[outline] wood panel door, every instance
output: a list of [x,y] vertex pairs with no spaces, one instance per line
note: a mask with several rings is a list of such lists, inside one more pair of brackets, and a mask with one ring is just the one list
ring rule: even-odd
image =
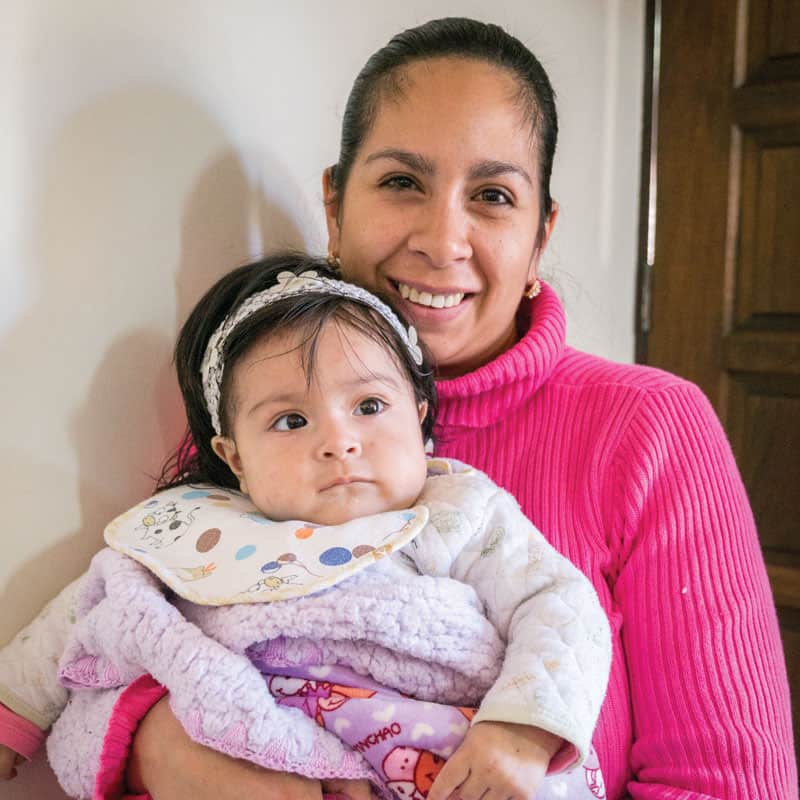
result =
[[796,745],[800,731],[800,0],[651,0],[650,35],[654,43],[651,141],[646,138],[645,175],[651,202],[643,215],[640,360],[695,380],[711,399],[727,430],[751,500],[779,614],[793,697]]

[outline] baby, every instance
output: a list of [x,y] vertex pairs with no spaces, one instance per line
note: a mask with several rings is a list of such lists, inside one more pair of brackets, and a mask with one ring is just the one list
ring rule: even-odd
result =
[[[105,535],[111,549],[99,553],[82,585],[77,617],[59,667],[61,682],[72,689],[112,689],[148,672],[170,690],[173,711],[194,739],[256,763],[321,779],[368,780],[381,796],[444,799],[457,790],[469,796],[538,797],[597,797],[601,778],[590,756],[590,738],[604,695],[610,660],[608,625],[588,579],[547,544],[510,497],[481,473],[456,462],[425,458],[425,442],[433,435],[436,389],[415,333],[377,296],[337,278],[322,260],[282,253],[223,276],[198,304],[183,327],[176,349],[176,363],[194,449],[158,493],[110,524]],[[15,716],[51,721],[60,709],[35,709],[37,691],[24,684],[18,665],[31,660],[19,637],[0,656],[0,694],[8,730]],[[49,744],[51,761],[66,789],[79,794],[91,780],[91,767],[71,765],[69,753],[78,701],[56,722]]]

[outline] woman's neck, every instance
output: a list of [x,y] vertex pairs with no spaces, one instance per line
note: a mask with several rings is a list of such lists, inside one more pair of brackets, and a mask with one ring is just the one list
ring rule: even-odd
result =
[[520,331],[520,323],[516,320],[504,336],[495,342],[491,347],[484,350],[473,358],[461,361],[455,360],[436,366],[436,380],[452,380],[468,374],[491,362],[513,347],[519,341],[525,330]]

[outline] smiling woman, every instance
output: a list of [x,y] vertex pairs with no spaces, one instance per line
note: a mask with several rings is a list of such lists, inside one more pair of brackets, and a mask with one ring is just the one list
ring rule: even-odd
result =
[[346,277],[395,298],[414,322],[436,360],[439,377],[453,377],[476,368],[509,348],[518,338],[515,315],[523,291],[537,280],[538,263],[556,221],[558,206],[553,202],[542,203],[544,175],[550,166],[541,164],[538,142],[539,115],[518,98],[519,88],[515,75],[481,60],[442,56],[408,65],[398,86],[373,88],[383,100],[351,163],[326,172],[325,191],[330,247],[346,266]]
[[[472,498],[482,537],[457,557],[444,545],[428,566],[443,579],[480,575],[488,617],[514,657],[513,637],[537,634],[532,618],[519,616],[503,595],[525,586],[551,547],[566,556],[591,582],[610,623],[613,647],[608,688],[585,764],[585,789],[612,799],[793,797],[797,786],[785,669],[773,605],[749,505],[727,440],[707,400],[694,385],[663,372],[597,358],[566,345],[564,310],[557,295],[539,276],[540,257],[553,231],[558,210],[548,188],[557,130],[552,88],[536,56],[501,28],[470,20],[445,18],[402,32],[371,58],[355,83],[345,112],[340,159],[323,177],[330,258],[344,277],[385,294],[409,315],[435,359],[440,403],[431,485],[439,458],[471,463],[516,498],[525,517],[539,525],[546,539],[524,535],[512,548],[506,523],[494,518],[494,502],[516,508],[502,491]],[[160,799],[320,798],[321,785],[295,776],[263,774],[197,746],[176,723],[162,687],[147,679],[98,697],[79,692],[57,725],[49,745],[54,760],[69,764],[71,779],[96,797],[116,797],[123,781]],[[535,713],[548,718],[554,709],[536,703],[555,684],[576,704],[593,683],[573,672],[565,682],[552,674],[568,664],[589,669],[603,662],[562,653],[581,623],[572,616],[534,650],[538,668],[522,670],[498,683],[505,700],[493,708],[501,730],[482,728],[483,704],[468,730],[465,752],[454,754],[427,795],[429,800],[485,796],[471,778],[487,774],[524,777],[499,795],[530,800],[546,766],[558,772],[573,754],[530,723],[525,748],[515,746],[514,722],[522,698],[532,700]],[[371,385],[365,394],[348,397],[344,440],[314,448],[319,461],[353,448],[352,431],[379,421],[386,396]],[[252,436],[307,436],[330,411],[320,394],[316,409],[291,404],[262,419]],[[226,431],[205,418],[190,421],[198,456],[228,476],[213,483],[236,488],[240,482],[210,446],[214,435],[235,436],[243,408],[234,405]],[[460,530],[454,509],[437,507],[434,527],[444,535]],[[416,392],[406,415],[415,425],[413,445],[419,448],[418,414],[426,397]],[[452,621],[427,620],[418,642],[437,641],[430,630],[450,631]],[[223,737],[230,754],[252,730],[241,724]],[[266,731],[283,743],[292,741],[293,725]],[[340,377],[359,381],[365,376],[345,359]],[[321,659],[319,642],[302,640],[303,651]],[[320,341],[329,357],[340,359],[333,338]],[[543,604],[559,620],[568,603]],[[203,352],[186,375],[198,382]],[[351,797],[367,798],[364,785],[348,786]],[[267,362],[253,358],[243,380]],[[158,674],[168,685],[176,676],[169,668]],[[486,561],[497,567],[489,577],[481,569]],[[308,759],[291,770],[306,775]],[[262,397],[241,398],[255,409]],[[600,622],[593,640],[605,641]],[[412,671],[427,681],[429,668]],[[273,645],[283,657],[285,641]]]

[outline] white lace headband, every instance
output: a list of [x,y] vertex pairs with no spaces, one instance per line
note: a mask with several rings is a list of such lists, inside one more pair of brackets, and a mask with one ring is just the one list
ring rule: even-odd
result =
[[300,294],[322,294],[337,295],[350,298],[370,307],[386,319],[406,346],[414,362],[418,365],[422,365],[422,355],[414,327],[405,328],[392,310],[371,293],[350,283],[319,276],[316,271],[311,270],[298,274],[286,270],[278,274],[276,284],[249,297],[239,306],[234,314],[225,318],[209,339],[201,367],[201,373],[204,396],[215,433],[221,434],[219,404],[224,368],[223,350],[230,334],[240,323],[262,308],[277,300]]

